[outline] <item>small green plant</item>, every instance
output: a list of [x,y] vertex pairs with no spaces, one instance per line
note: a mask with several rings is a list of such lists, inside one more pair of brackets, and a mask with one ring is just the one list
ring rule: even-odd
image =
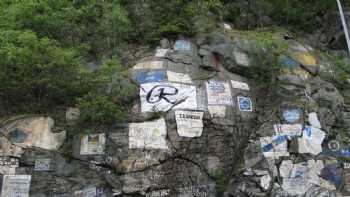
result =
[[223,169],[218,169],[214,175],[215,180],[216,184],[216,190],[217,196],[222,196],[226,189],[228,184],[228,180]]

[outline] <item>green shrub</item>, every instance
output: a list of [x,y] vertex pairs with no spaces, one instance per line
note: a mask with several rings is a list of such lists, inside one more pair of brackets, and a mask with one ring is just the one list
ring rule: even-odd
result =
[[39,105],[44,105],[49,104],[54,101],[56,103],[61,103],[71,99],[77,92],[76,82],[78,81],[79,67],[80,65],[79,60],[74,50],[60,48],[58,43],[47,38],[39,38],[33,31],[24,31],[0,30],[0,81],[0,97],[8,103],[12,103],[27,104],[33,102]]
[[94,94],[91,93],[78,100],[78,107],[79,107],[81,111],[81,115],[80,117],[83,122],[90,123],[103,123],[108,124],[116,122],[118,120],[122,120],[123,114],[121,109],[118,105],[113,102],[112,101],[110,97],[104,95]]

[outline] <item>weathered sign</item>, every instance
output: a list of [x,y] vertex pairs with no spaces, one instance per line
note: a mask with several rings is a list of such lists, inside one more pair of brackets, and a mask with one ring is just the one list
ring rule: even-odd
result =
[[231,80],[232,88],[237,89],[239,89],[249,91],[250,89],[248,84],[244,82],[242,82]]
[[173,82],[185,83],[192,84],[192,81],[189,75],[188,74],[178,73],[177,72],[167,71],[167,73],[168,81]]
[[206,83],[207,97],[208,101],[208,105],[227,105],[232,106],[233,104],[233,102],[230,87],[228,83],[226,82],[214,81],[212,80],[207,82]]
[[226,114],[226,107],[224,106],[208,106],[208,110],[212,118],[225,118]]
[[155,82],[153,83],[142,84],[140,89],[141,111],[144,112],[150,112],[167,111],[171,109],[180,109],[178,108],[187,109],[197,109],[196,87],[188,85],[166,82]]
[[37,171],[50,171],[51,169],[51,159],[36,159],[35,161],[35,165],[34,170]]
[[3,180],[2,187],[2,191],[1,196],[4,197],[28,197],[29,195],[31,180],[31,175],[4,175]]
[[76,197],[96,197],[97,195],[96,191],[96,187],[89,187],[82,190],[76,191],[75,191],[73,196]]
[[175,111],[176,122],[177,124],[177,129],[179,136],[184,137],[198,137],[202,135],[203,128],[203,124],[202,120],[204,113],[205,112],[193,111]]
[[303,126],[300,124],[275,124],[274,126],[274,130],[276,135],[287,135],[291,137],[294,136],[300,136],[302,132]]
[[155,57],[160,57],[158,58],[165,57],[166,55],[169,51],[169,49],[157,49],[156,52]]
[[146,62],[141,62],[136,64],[133,68],[134,70],[143,69],[163,69],[164,65],[164,61],[144,61]]
[[141,84],[145,83],[154,82],[160,82],[165,80],[165,76],[164,71],[160,70],[153,70],[151,71],[142,71],[137,73],[136,76],[137,81]]
[[166,138],[167,132],[165,120],[162,117],[161,119],[149,122],[137,123],[133,123],[129,124],[129,148],[132,149],[167,149],[168,147],[166,143]]
[[82,137],[81,142],[81,147],[80,154],[83,155],[89,155],[100,154],[104,154],[105,148],[105,144],[106,138],[104,133],[99,133],[101,134],[89,134]]
[[300,121],[301,115],[301,110],[299,109],[287,109],[289,110],[284,110],[282,116],[283,114],[283,118],[287,121],[286,122],[290,123],[294,123],[298,121],[299,119]]
[[286,135],[280,135],[282,136],[266,137],[261,137],[260,140],[261,145],[264,156],[268,158],[278,158],[282,156],[289,156],[289,153],[287,147],[287,140],[290,138]]
[[308,126],[303,130],[303,134],[301,139],[300,137],[298,140],[298,152],[301,153],[310,153],[314,155],[317,155],[322,152],[322,147],[321,145],[325,137],[325,132],[317,128]]
[[252,103],[250,98],[248,97],[237,97],[238,104],[239,108],[240,111],[249,112],[253,111]]
[[174,49],[176,51],[187,51],[191,50],[190,42],[189,42],[185,40],[178,40],[175,42]]

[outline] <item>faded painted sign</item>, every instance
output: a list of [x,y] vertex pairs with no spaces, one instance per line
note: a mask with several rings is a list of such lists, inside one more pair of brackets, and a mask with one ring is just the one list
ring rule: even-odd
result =
[[232,106],[233,104],[231,92],[229,84],[225,82],[215,81],[211,80],[213,81],[210,81],[206,82],[206,89],[207,93],[208,105],[228,105]]
[[173,82],[185,83],[192,84],[192,82],[191,77],[187,74],[173,72],[171,71],[167,71],[167,73],[168,81]]
[[210,187],[206,185],[198,186],[194,186],[190,185],[185,187],[179,188],[179,197],[187,197],[191,196],[202,197],[209,197]]
[[136,65],[132,68],[136,70],[139,69],[163,69],[164,65],[164,61],[144,61],[146,62],[141,62],[136,64]]
[[274,126],[274,130],[276,135],[280,135],[295,136],[300,136],[302,132],[303,126],[300,124],[275,124]]
[[146,197],[162,197],[169,196],[170,194],[170,189],[161,189],[163,190],[158,190],[152,191],[146,194]]
[[2,187],[2,191],[1,196],[4,197],[28,197],[29,195],[31,180],[31,175],[4,175],[3,180]]
[[19,165],[18,159],[16,158],[9,157],[7,156],[2,156],[4,157],[0,157],[0,174],[7,175],[11,175],[16,173],[16,169]]
[[275,158],[277,159],[282,156],[289,156],[288,150],[287,147],[287,141],[289,138],[288,136],[284,135],[280,136],[268,137],[261,137],[260,140],[261,145],[264,156],[268,158]]
[[184,137],[198,137],[202,135],[203,128],[203,124],[202,120],[203,118],[204,112],[194,111],[175,111],[176,122],[177,124],[177,129],[179,136]]
[[96,187],[88,187],[90,188],[86,188],[82,190],[76,191],[75,191],[73,196],[76,197],[96,197],[97,195],[96,191]]
[[208,110],[212,118],[225,118],[226,114],[226,107],[224,106],[208,106]]
[[253,111],[252,103],[250,98],[248,97],[237,97],[238,104],[239,108],[240,111],[244,111],[249,112]]
[[154,70],[150,71],[143,71],[136,74],[136,78],[137,80],[140,84],[152,82],[160,82],[165,80],[165,76],[164,71],[160,70]]
[[189,42],[185,40],[178,40],[175,42],[174,49],[176,51],[187,51],[191,50],[190,42]]
[[293,54],[293,58],[302,64],[302,65],[307,66],[316,66],[317,62],[314,56],[307,52],[294,52]]
[[249,64],[249,59],[247,54],[242,52],[236,51],[235,50],[234,55],[235,59],[237,64],[239,65],[248,67],[250,63]]
[[283,56],[285,55],[281,56],[279,59],[279,62],[283,68],[288,69],[292,69],[290,70],[297,69],[298,69],[300,64],[291,58],[287,56]]
[[35,165],[34,170],[37,171],[50,171],[51,169],[51,159],[36,159],[35,161]]
[[294,123],[300,120],[301,116],[301,110],[299,109],[287,109],[289,110],[284,110],[282,116],[283,114],[283,118],[289,123]]
[[197,109],[196,87],[188,85],[174,83],[164,82],[155,82],[153,83],[142,84],[140,89],[141,111],[144,112],[148,112],[167,111],[171,109]]
[[167,130],[165,121],[162,117],[161,119],[149,122],[137,123],[133,123],[129,124],[129,148],[132,149],[168,149],[168,147],[166,143],[166,140]]
[[80,154],[83,155],[89,155],[100,154],[104,154],[105,148],[105,144],[106,138],[104,133],[100,133],[102,134],[91,134],[83,136],[81,140],[81,147]]
[[318,118],[317,113],[313,112],[314,113],[309,113],[308,116],[308,121],[312,127],[319,128],[321,128],[321,124]]
[[158,58],[165,57],[169,51],[169,49],[157,49],[156,52],[155,57],[160,57]]
[[237,89],[245,90],[249,91],[250,89],[248,84],[246,83],[232,80],[231,81],[232,88]]
[[318,155],[321,151],[322,153],[322,147],[321,145],[325,137],[325,132],[317,128],[312,127],[308,126],[303,130],[303,134],[301,139],[300,137],[298,140],[298,152],[301,153],[310,153],[314,155]]
[[325,167],[322,169],[321,176],[323,178],[326,180],[330,181],[332,183],[338,188],[340,187],[342,179],[342,169],[340,163],[336,160],[326,160]]

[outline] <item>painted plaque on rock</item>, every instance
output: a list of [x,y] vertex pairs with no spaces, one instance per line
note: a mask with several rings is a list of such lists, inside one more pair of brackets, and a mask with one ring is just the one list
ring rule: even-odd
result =
[[299,109],[291,109],[287,110],[284,110],[283,113],[283,117],[286,121],[286,122],[290,123],[294,123],[298,121],[299,119],[300,121],[301,115],[301,110]]
[[207,97],[208,101],[208,105],[227,105],[232,106],[233,104],[231,92],[229,84],[225,82],[215,81],[211,80],[213,81],[210,81],[206,82]]
[[31,175],[4,175],[3,180],[2,187],[2,191],[1,196],[4,197],[28,197],[29,195],[31,180]]
[[208,106],[208,110],[212,118],[225,118],[226,114],[226,107],[224,106]]
[[167,73],[168,81],[173,82],[185,83],[192,84],[192,81],[189,75],[188,74],[178,73],[170,71],[167,71]]
[[240,111],[249,112],[253,111],[252,103],[250,98],[248,97],[237,97],[238,104],[239,108]]
[[152,83],[142,84],[140,88],[141,112],[152,112],[167,111],[171,109],[197,109],[196,87],[188,85],[166,82],[156,82]]
[[134,70],[143,69],[163,69],[164,63],[164,61],[144,61],[146,62],[141,62],[136,64],[133,68]]
[[50,171],[51,169],[51,159],[36,159],[35,164],[34,170],[37,171]]
[[232,80],[231,81],[232,88],[237,89],[239,89],[249,91],[250,89],[248,84],[246,83]]
[[175,42],[174,49],[176,51],[187,51],[191,50],[190,44],[191,43],[185,40],[178,40]]
[[97,195],[96,191],[96,187],[88,187],[90,188],[86,188],[82,190],[76,191],[75,191],[73,196],[76,197],[96,197]]
[[165,80],[165,75],[163,71],[161,70],[155,70],[151,71],[143,71],[136,74],[136,78],[137,80],[140,84],[152,82],[160,82]]
[[156,52],[155,57],[160,57],[158,58],[165,57],[169,51],[169,49],[157,49]]
[[177,124],[177,129],[179,136],[184,137],[200,137],[202,134],[203,128],[203,124],[202,120],[203,118],[204,112],[192,111],[175,111],[176,122]]
[[103,133],[99,134],[91,134],[83,136],[81,140],[81,147],[80,154],[83,155],[89,155],[100,154],[104,154],[105,148],[105,140],[106,142],[105,134]]
[[137,123],[130,123],[129,126],[129,148],[132,149],[168,149],[166,142],[166,138],[167,132],[165,120],[162,117],[161,119],[149,122]]

